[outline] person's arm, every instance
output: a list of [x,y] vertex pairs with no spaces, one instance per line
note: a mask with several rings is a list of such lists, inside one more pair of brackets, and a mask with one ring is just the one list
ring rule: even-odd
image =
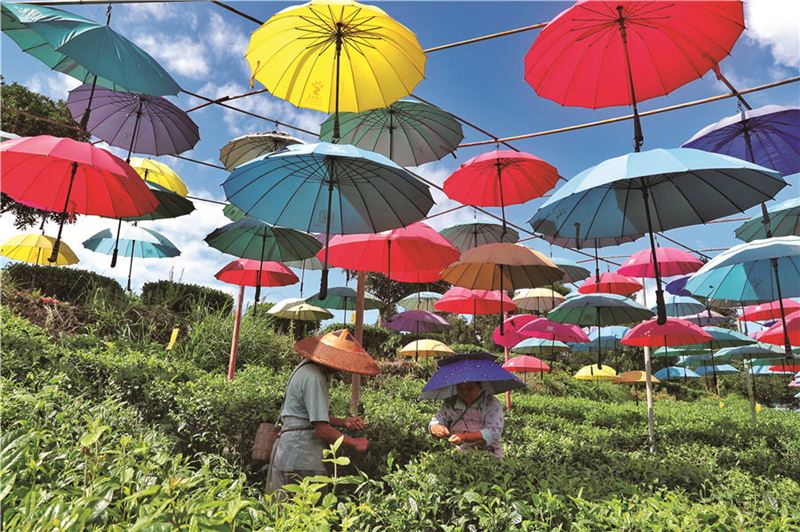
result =
[[429,432],[434,436],[438,438],[443,438],[449,436],[450,434],[448,427],[451,419],[451,411],[446,402],[435,415],[434,415],[429,423],[428,428]]
[[329,444],[333,443],[343,436],[343,444],[356,450],[356,451],[363,452],[368,448],[368,439],[362,437],[356,438],[343,434],[332,426],[331,423],[318,421],[319,422],[313,422],[314,430],[314,435]]
[[350,430],[360,430],[364,429],[365,425],[363,419],[357,416],[353,416],[345,418],[340,418],[332,416],[329,416],[330,421],[330,425],[337,427],[342,427],[346,428]]
[[483,443],[487,445],[491,445],[500,440],[504,427],[504,415],[502,407],[496,399],[488,402],[484,416],[484,421],[483,426],[480,431],[468,432],[454,434],[449,440],[453,443],[472,442]]

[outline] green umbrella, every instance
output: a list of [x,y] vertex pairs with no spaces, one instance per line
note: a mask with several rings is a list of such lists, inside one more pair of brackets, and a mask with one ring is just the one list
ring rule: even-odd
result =
[[693,355],[705,353],[708,349],[707,344],[701,344],[699,347],[695,346],[691,348],[685,348],[684,346],[676,347],[661,347],[651,352],[651,357],[656,358],[676,357],[679,356]]
[[141,216],[122,218],[122,220],[129,221],[156,220],[170,218],[175,218],[189,214],[195,210],[193,203],[188,199],[162,186],[152,182],[146,181],[147,186],[155,196],[159,204],[158,208],[154,211]]
[[[402,166],[416,166],[438,160],[455,150],[464,137],[461,125],[453,115],[439,108],[418,101],[400,100],[387,107],[375,109],[359,113],[339,113],[340,133],[339,143],[350,144],[385,155]],[[334,117],[330,116],[321,126],[320,140],[332,142]]]
[[569,259],[554,257],[551,260],[560,268],[565,272],[563,281],[573,283],[589,278],[590,270]]
[[515,353],[547,355],[566,352],[570,350],[570,346],[560,341],[540,338],[527,338],[510,349]]
[[[357,293],[354,289],[347,287],[330,287],[328,291],[327,297],[323,300],[319,298],[319,293],[312,295],[304,301],[309,304],[329,309],[340,309],[344,311],[344,316],[343,323],[346,323],[346,312],[349,310],[355,310]],[[382,305],[381,301],[371,294],[365,292],[364,297],[364,310],[380,309]]]
[[231,203],[227,203],[223,209],[223,214],[230,220],[236,222],[245,219],[247,216],[243,211]]
[[244,135],[231,140],[220,149],[220,160],[227,170],[231,170],[258,157],[283,149],[290,144],[303,144],[303,141],[283,132],[277,131],[266,132]]
[[504,242],[507,243],[516,243],[519,239],[519,234],[511,228],[506,228],[504,235],[503,228],[500,224],[480,223],[471,223],[461,224],[446,228],[440,231],[440,234],[462,253],[481,245]]
[[435,292],[424,292],[417,292],[409,295],[399,301],[397,304],[406,310],[421,310],[429,312],[436,312],[434,305],[443,295]]
[[[795,197],[773,206],[768,211],[769,223],[772,237],[791,236],[800,236],[800,198]],[[764,223],[765,219],[763,215],[752,218],[735,229],[736,238],[746,242],[751,242],[754,240],[768,238]]]

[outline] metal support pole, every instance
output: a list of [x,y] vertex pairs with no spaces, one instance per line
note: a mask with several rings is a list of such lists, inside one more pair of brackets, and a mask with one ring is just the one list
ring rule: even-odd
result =
[[240,330],[245,288],[244,286],[240,286],[237,301],[237,307],[234,319],[234,324],[228,371],[228,380],[233,380],[234,378],[236,364],[238,352],[238,343]]

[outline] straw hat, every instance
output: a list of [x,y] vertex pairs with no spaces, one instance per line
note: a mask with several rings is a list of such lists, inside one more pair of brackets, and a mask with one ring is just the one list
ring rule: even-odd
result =
[[314,336],[305,338],[295,343],[294,350],[303,357],[317,363],[336,370],[365,375],[375,375],[380,371],[375,361],[354,338],[347,328],[331,332],[321,336]]

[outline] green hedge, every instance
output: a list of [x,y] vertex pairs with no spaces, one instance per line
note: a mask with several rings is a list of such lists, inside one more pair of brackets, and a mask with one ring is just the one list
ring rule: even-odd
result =
[[83,269],[48,266],[42,266],[19,263],[14,263],[6,266],[3,270],[4,282],[6,276],[18,289],[36,290],[47,296],[72,303],[90,304],[99,296],[113,301],[124,300],[126,295],[121,286],[113,279]]
[[230,312],[233,307],[233,298],[228,294],[222,291],[198,285],[173,282],[165,280],[143,284],[141,298],[144,304],[165,306],[177,314],[186,315],[191,314],[198,306],[214,311]]

